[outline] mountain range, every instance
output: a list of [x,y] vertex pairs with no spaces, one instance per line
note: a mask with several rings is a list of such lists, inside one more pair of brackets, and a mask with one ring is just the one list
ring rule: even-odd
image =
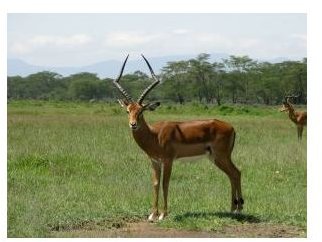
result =
[[[78,73],[85,72],[96,73],[98,77],[103,78],[110,77],[108,78],[113,78],[117,76],[120,70],[123,60],[118,61],[116,60],[108,60],[96,63],[89,65],[78,67],[73,66],[65,67],[43,66],[39,66],[30,64],[22,60],[18,59],[7,59],[7,76],[20,76],[24,77],[38,72],[44,71],[48,71],[55,72],[63,76],[67,76]],[[195,55],[178,55],[174,56],[153,57],[148,59],[153,69],[156,74],[160,73],[162,67],[166,66],[167,62],[174,61],[184,60],[188,60],[197,56]],[[129,60],[127,63],[125,68],[124,73],[132,73],[139,70],[145,73],[150,73],[146,65],[142,59],[134,60]],[[215,54],[211,54],[210,62],[219,61],[223,61],[221,60],[230,56],[224,53],[217,53]],[[281,57],[270,60],[266,60],[274,63],[283,61],[288,59]]]

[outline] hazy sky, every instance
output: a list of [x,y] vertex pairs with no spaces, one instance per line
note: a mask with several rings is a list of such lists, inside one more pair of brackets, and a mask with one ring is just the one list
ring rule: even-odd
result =
[[17,58],[32,64],[46,66],[80,66],[110,59],[123,59],[126,53],[130,53],[132,59],[140,58],[139,54],[143,53],[149,57],[172,55],[194,55],[202,52],[211,53],[224,53],[236,55],[248,55],[253,58],[268,59],[280,57],[286,57],[292,59],[300,59],[307,56],[307,25],[306,14],[225,14],[220,14],[8,14],[8,27],[7,31],[8,45],[8,58]]

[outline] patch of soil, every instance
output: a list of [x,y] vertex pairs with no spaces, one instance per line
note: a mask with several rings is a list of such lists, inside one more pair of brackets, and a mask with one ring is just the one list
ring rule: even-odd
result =
[[306,237],[306,231],[303,229],[298,227],[286,225],[282,225],[265,223],[248,223],[244,224],[230,226],[226,226],[220,231],[221,237],[236,237],[269,238],[276,238],[280,237],[287,238],[302,237]]
[[94,227],[80,228],[72,230],[58,231],[51,232],[53,237],[72,237],[101,238],[120,237],[125,238],[129,237],[140,238],[171,238],[175,237],[180,238],[224,238],[228,237],[269,238],[284,237],[288,238],[293,237],[306,237],[306,230],[294,226],[280,225],[265,223],[247,223],[236,225],[226,226],[217,231],[204,231],[184,230],[169,228],[161,228],[154,223],[150,223],[145,221],[137,221],[122,224],[119,226],[113,226],[112,228]]

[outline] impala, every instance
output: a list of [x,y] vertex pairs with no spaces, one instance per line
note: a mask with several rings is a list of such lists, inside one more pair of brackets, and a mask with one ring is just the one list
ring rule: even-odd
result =
[[[153,206],[152,211],[147,220],[152,221],[157,219],[161,220],[168,214],[168,191],[173,161],[180,158],[204,155],[208,155],[211,161],[219,167],[229,177],[231,185],[231,211],[238,212],[242,210],[244,201],[242,197],[241,186],[241,173],[232,162],[231,155],[234,146],[235,136],[234,128],[230,124],[216,119],[206,120],[199,120],[182,122],[164,121],[150,125],[144,120],[143,111],[154,111],[160,104],[160,102],[143,103],[144,99],[151,90],[160,83],[149,63],[147,59],[142,55],[151,73],[154,82],[145,89],[136,101],[123,89],[119,82],[122,76],[123,71],[128,58],[128,55],[124,62],[119,75],[113,82],[124,98],[123,100],[118,100],[121,106],[127,110],[129,121],[129,126],[136,142],[143,151],[147,154],[151,161],[152,169],[153,199]],[[163,210],[159,213],[158,205],[159,197],[159,191],[162,169],[163,173],[162,187],[163,189]]]
[[279,110],[282,112],[288,112],[289,117],[291,121],[295,123],[297,127],[298,140],[300,141],[302,139],[302,135],[304,127],[305,126],[307,125],[307,112],[301,111],[295,111],[289,99],[292,98],[297,97],[295,96],[285,96],[284,99],[283,103],[283,107]]

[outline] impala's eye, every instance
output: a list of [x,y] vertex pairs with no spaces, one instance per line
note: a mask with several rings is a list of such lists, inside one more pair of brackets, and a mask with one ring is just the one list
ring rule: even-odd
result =
[[127,110],[126,111],[129,115],[129,111]]

